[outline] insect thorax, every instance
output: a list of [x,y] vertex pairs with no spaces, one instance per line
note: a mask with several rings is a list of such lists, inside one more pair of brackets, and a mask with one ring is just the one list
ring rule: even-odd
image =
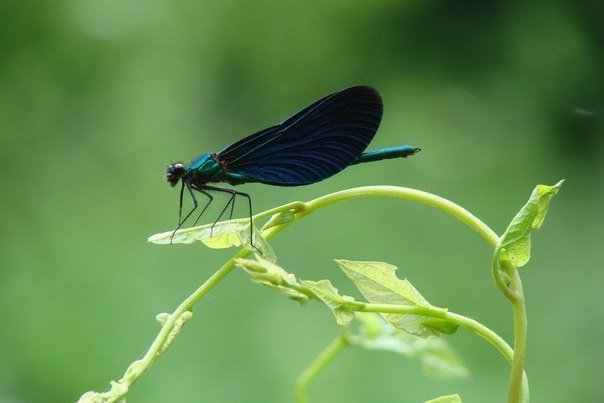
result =
[[217,182],[222,181],[224,177],[224,173],[222,169],[222,165],[216,160],[215,155],[208,153],[202,155],[188,165],[187,170],[187,175],[192,182],[199,182],[203,183],[210,182]]

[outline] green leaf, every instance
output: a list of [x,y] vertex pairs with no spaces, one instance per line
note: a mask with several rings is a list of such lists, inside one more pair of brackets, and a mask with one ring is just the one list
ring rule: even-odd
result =
[[564,181],[562,180],[553,186],[537,185],[533,191],[528,201],[516,215],[500,239],[500,247],[505,250],[505,257],[510,259],[516,267],[520,267],[526,264],[530,258],[530,234],[533,229],[537,229],[542,225],[552,197],[556,194]]
[[350,343],[367,349],[392,351],[410,358],[417,357],[421,364],[423,372],[427,375],[438,378],[458,378],[467,377],[469,372],[463,362],[448,343],[439,338],[430,338],[426,339],[411,335],[388,324],[379,315],[367,313],[357,312],[354,321],[359,324],[358,329],[349,336]]
[[302,304],[306,303],[310,297],[301,292],[305,289],[300,282],[296,279],[295,275],[287,272],[279,266],[272,262],[257,256],[257,260],[243,259],[236,259],[235,263],[246,271],[251,277],[253,282],[264,285]]
[[[381,262],[368,262],[341,260],[336,260],[343,271],[355,284],[358,289],[369,302],[374,303],[402,305],[431,306],[413,286],[407,279],[401,280],[395,276],[396,266]],[[430,326],[424,326],[425,322],[429,322],[434,319],[410,314],[380,314],[392,325],[409,333],[421,337],[440,336],[440,331]]]
[[462,403],[460,396],[457,394],[453,394],[455,395],[449,395],[440,397],[426,401],[424,402],[427,403]]
[[328,280],[312,281],[306,280],[302,281],[302,285],[312,292],[315,296],[328,306],[332,311],[336,319],[338,325],[343,326],[349,323],[354,317],[355,313],[345,305],[349,302],[354,302],[354,298],[347,296],[341,296],[336,288]]
[[216,223],[212,230],[212,224],[209,224],[177,230],[172,237],[173,231],[164,232],[152,235],[148,238],[148,242],[159,244],[179,244],[190,244],[196,241],[200,241],[212,248],[218,249],[241,245],[241,241],[238,235],[239,228],[245,225],[245,220],[231,220]]
[[148,242],[159,244],[190,244],[196,241],[200,241],[210,248],[216,249],[243,246],[254,251],[259,250],[265,260],[277,261],[273,250],[255,226],[252,227],[253,239],[253,243],[256,248],[252,247],[250,243],[249,219],[238,219],[218,222],[213,226],[210,224],[178,230],[175,234],[171,231],[155,234],[148,238]]

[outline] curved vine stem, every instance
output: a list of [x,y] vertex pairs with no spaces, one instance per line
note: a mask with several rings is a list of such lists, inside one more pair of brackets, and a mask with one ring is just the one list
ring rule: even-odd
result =
[[[468,211],[460,206],[446,199],[427,192],[409,188],[392,186],[368,186],[344,190],[320,197],[305,203],[301,202],[290,203],[258,214],[254,216],[254,221],[273,215],[288,211],[294,213],[294,220],[299,219],[320,209],[335,203],[346,201],[359,198],[374,197],[385,197],[401,199],[412,201],[427,205],[441,210],[465,223],[478,233],[491,247],[495,248],[499,240],[498,235],[484,223]],[[263,228],[266,229],[272,225],[271,221]],[[275,220],[277,225],[279,220]]]
[[[323,208],[336,203],[366,197],[385,197],[402,199],[421,203],[439,209],[465,223],[480,235],[491,247],[496,248],[499,240],[498,235],[479,219],[460,206],[444,198],[425,192],[409,188],[390,186],[366,186],[337,192],[306,202],[293,202],[259,213],[252,217],[254,222],[271,217],[261,230],[262,234],[266,239],[270,239],[296,221]],[[117,382],[111,382],[111,390],[102,393],[88,392],[81,397],[80,402],[113,402],[122,398],[137,379],[165,352],[184,323],[189,318],[196,303],[211,290],[235,268],[235,259],[246,257],[251,251],[243,248],[229,260],[202,285],[180,304],[176,310],[164,320],[161,330],[145,355],[130,366],[123,377]],[[449,319],[457,321],[488,340],[509,360],[511,349],[501,338],[495,337],[480,330],[483,325],[477,326],[470,323],[471,319],[449,313]]]
[[525,299],[522,284],[517,269],[513,263],[507,259],[502,257],[505,251],[499,244],[495,249],[492,260],[492,274],[496,284],[511,303],[513,308],[514,326],[514,353],[508,389],[508,403],[524,402],[528,402],[529,398],[528,384],[526,378],[524,367],[526,353],[527,333],[527,320]]

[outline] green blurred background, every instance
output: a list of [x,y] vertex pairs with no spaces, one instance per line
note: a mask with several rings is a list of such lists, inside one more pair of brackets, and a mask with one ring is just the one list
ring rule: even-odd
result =
[[[145,243],[148,236],[175,226],[178,192],[164,181],[166,163],[194,158],[275,123],[322,96],[351,85],[368,84],[380,90],[386,106],[381,127],[370,149],[408,143],[425,149],[417,157],[352,167],[334,177],[309,187],[281,188],[250,184],[239,188],[253,195],[255,212],[355,186],[378,184],[401,185],[433,192],[461,204],[501,233],[535,186],[567,179],[542,229],[533,236],[533,260],[521,271],[528,300],[529,338],[527,365],[533,402],[597,402],[604,396],[602,361],[603,214],[604,10],[603,2],[544,1],[524,2],[349,1],[295,2],[229,0],[212,2],[117,0],[1,1],[0,6],[0,153],[2,160],[0,210],[3,236],[0,245],[0,402],[73,402],[86,390],[103,390],[146,350],[159,330],[154,315],[171,311],[234,252],[209,250],[200,245],[164,247]],[[237,270],[204,299],[170,351],[146,373],[127,396],[130,402],[292,402],[292,387],[297,376],[339,330],[328,310],[316,303],[303,308],[252,282]],[[489,270],[491,250],[475,233],[437,210],[396,200],[359,200],[331,207],[296,224],[272,242],[282,266],[306,279],[330,278],[343,293],[359,295],[331,259],[381,260],[397,265],[430,302],[482,321],[511,342],[511,309],[492,282]],[[448,338],[473,371],[469,380],[435,381],[421,376],[418,363],[390,353],[348,349],[323,373],[309,391],[312,402],[417,402],[445,394],[460,393],[465,402],[505,401],[509,367],[491,346],[463,329]],[[247,214],[240,202],[238,216]]]

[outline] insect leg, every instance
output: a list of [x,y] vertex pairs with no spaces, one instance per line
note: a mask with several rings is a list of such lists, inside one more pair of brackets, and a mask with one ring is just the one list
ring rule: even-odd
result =
[[213,200],[213,196],[209,193],[205,191],[202,187],[195,187],[195,191],[196,190],[208,197],[208,200],[206,204],[196,219],[193,224],[194,227],[212,202]]
[[230,194],[230,197],[227,203],[221,211],[218,217],[214,222],[211,227],[210,237],[211,236],[212,236],[213,229],[214,227],[224,214],[228,207],[232,204],[234,205],[234,200],[237,193],[237,192],[231,189],[225,188],[220,190],[222,191]]
[[218,222],[228,206],[228,204],[232,202],[234,205],[234,200],[237,195],[247,198],[248,202],[248,208],[250,228],[250,245],[260,253],[261,253],[259,249],[253,244],[253,229],[252,208],[251,197],[246,193],[241,192],[231,189],[227,188],[223,188],[211,186],[205,186],[206,189],[211,190],[219,191],[229,193],[232,195],[231,198],[223,210],[218,218],[214,223],[214,226]]
[[241,196],[247,198],[248,201],[250,229],[250,242],[251,246],[255,249],[261,254],[262,254],[260,250],[253,244],[253,229],[252,224],[253,226],[252,213],[252,207],[251,198],[248,193],[238,192],[236,190],[236,194]]
[[185,183],[183,180],[182,182],[179,199],[179,208],[177,224],[177,229],[181,224],[182,211],[183,199],[183,195],[184,191]]
[[233,202],[231,203],[231,207],[229,216],[229,220],[231,220],[233,216],[235,203],[236,199],[234,198],[233,197]]
[[[181,227],[184,223],[198,207],[198,203],[196,198],[190,186],[187,182],[183,181],[183,186],[181,189],[180,199],[179,214],[179,222],[172,234],[170,244],[172,244],[172,241],[175,234]],[[186,215],[184,219],[180,220],[182,210],[183,192],[185,186],[186,186],[192,198],[194,205],[190,212]]]

